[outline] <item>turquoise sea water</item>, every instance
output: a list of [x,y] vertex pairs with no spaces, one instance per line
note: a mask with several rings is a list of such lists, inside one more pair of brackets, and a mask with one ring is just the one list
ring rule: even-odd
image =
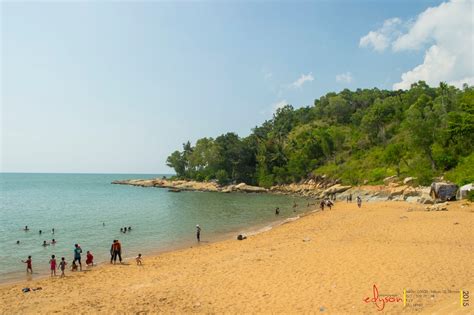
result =
[[[103,262],[109,259],[109,249],[113,239],[119,239],[122,243],[124,257],[134,257],[140,252],[145,256],[151,253],[195,244],[195,225],[200,224],[204,243],[236,235],[241,231],[248,231],[294,215],[292,207],[294,201],[298,204],[297,213],[307,210],[307,200],[281,195],[233,193],[229,194],[198,192],[188,192],[174,193],[158,188],[147,188],[109,184],[113,180],[120,179],[161,177],[161,175],[104,174],[18,174],[0,173],[0,282],[25,279],[25,264],[20,262],[31,254],[33,261],[33,278],[47,274],[49,270],[48,262],[51,255],[64,256],[68,262],[72,261],[74,244],[79,243],[84,251],[90,250],[94,254],[95,262]],[[54,245],[42,247],[43,240],[49,242],[54,238],[58,243]],[[120,232],[120,227],[131,226],[132,232],[124,234]],[[282,210],[279,217],[274,216],[274,209],[278,206]],[[30,228],[28,232],[23,231],[25,224]],[[50,231],[55,228],[55,235]],[[39,230],[44,231],[40,236]]]

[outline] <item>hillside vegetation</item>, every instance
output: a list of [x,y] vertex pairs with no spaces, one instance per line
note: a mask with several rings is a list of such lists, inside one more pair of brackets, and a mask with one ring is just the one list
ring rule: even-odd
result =
[[295,109],[290,105],[278,109],[271,119],[254,128],[249,136],[242,138],[231,132],[212,138],[201,138],[193,146],[188,140],[181,151],[175,151],[167,159],[167,165],[173,168],[179,178],[202,181],[216,179],[219,183],[240,182],[267,187],[277,184],[291,183],[322,174],[339,179],[344,183],[353,185],[365,183],[378,184],[386,177],[392,175],[416,177],[419,184],[429,184],[434,177],[442,176],[460,185],[474,181],[474,88],[465,85],[461,90],[443,83],[437,88],[430,87],[423,81],[412,85],[409,91],[399,90],[359,89],[352,91],[346,89],[338,93],[329,93],[314,101],[314,106]]

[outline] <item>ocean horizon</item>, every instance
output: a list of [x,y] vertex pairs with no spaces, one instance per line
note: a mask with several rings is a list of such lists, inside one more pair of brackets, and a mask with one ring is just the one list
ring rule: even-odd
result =
[[[195,192],[171,193],[167,189],[138,187],[110,184],[114,180],[141,178],[160,178],[171,174],[105,174],[73,173],[0,173],[0,262],[0,283],[26,279],[25,266],[21,261],[32,255],[34,278],[49,274],[48,261],[53,254],[59,259],[64,256],[68,262],[72,262],[74,244],[80,244],[83,250],[83,268],[86,251],[90,250],[95,258],[95,263],[107,262],[110,258],[109,251],[113,239],[119,239],[123,245],[123,257],[134,257],[139,253],[147,255],[196,244],[195,225],[200,223],[203,243],[212,242],[241,233],[271,225],[306,210],[307,199],[282,195],[262,194]],[[132,230],[126,233],[120,232],[120,228],[131,226]],[[281,209],[280,217],[274,214],[275,206]],[[42,246],[44,240],[49,244],[53,238],[57,244]],[[299,205],[294,213],[292,206],[295,201]],[[30,231],[23,230],[26,225]]]

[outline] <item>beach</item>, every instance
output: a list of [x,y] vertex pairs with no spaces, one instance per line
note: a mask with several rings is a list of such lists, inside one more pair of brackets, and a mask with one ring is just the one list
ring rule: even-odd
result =
[[[426,211],[423,205],[404,202],[382,202],[364,203],[360,209],[353,203],[338,202],[332,210],[312,212],[298,219],[240,241],[233,239],[212,243],[203,229],[202,243],[188,248],[153,256],[144,255],[144,266],[137,266],[133,259],[122,265],[105,264],[83,272],[68,273],[65,278],[47,278],[0,285],[0,314],[90,313],[124,313],[131,314],[160,313],[296,313],[366,314],[382,312],[390,314],[411,313],[465,314],[474,312],[474,306],[461,306],[460,290],[474,292],[474,204],[464,202],[451,202],[445,211]],[[21,292],[24,287],[43,289],[26,293]],[[34,268],[49,268],[34,264]]]

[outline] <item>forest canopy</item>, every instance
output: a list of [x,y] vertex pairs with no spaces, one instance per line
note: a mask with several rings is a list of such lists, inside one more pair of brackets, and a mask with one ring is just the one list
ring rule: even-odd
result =
[[254,128],[249,136],[242,138],[231,132],[212,138],[201,138],[193,146],[189,141],[183,144],[182,150],[173,152],[167,159],[167,165],[174,169],[177,177],[201,181],[216,180],[221,184],[239,182],[266,187],[295,182],[322,174],[339,179],[344,183],[353,185],[365,183],[378,184],[387,176],[396,175],[402,177],[415,176],[420,184],[429,184],[433,178],[442,175],[460,185],[474,181],[474,88],[464,85],[461,90],[443,83],[434,88],[421,81],[412,85],[410,89],[397,91],[373,89],[344,90],[338,93],[329,93],[314,101],[314,105],[296,109],[289,105],[280,108],[274,113],[273,118]]

